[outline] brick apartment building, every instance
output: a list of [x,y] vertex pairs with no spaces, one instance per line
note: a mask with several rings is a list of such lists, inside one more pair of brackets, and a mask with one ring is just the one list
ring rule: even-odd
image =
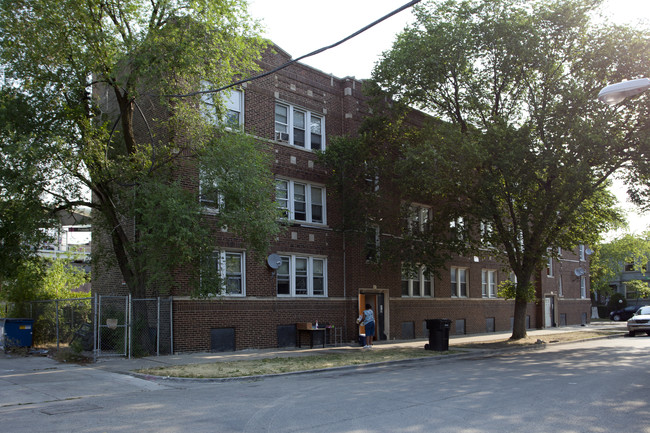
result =
[[[343,342],[355,341],[359,330],[355,322],[360,307],[369,302],[377,313],[377,339],[411,339],[427,337],[426,319],[447,318],[451,320],[451,335],[511,330],[514,302],[496,298],[496,284],[510,277],[502,265],[489,258],[457,258],[434,278],[421,273],[414,278],[402,277],[400,262],[384,264],[380,270],[366,262],[366,250],[363,237],[350,237],[337,230],[342,214],[335,192],[327,189],[327,172],[318,164],[314,150],[325,150],[331,137],[355,134],[368,110],[361,92],[362,82],[352,77],[338,78],[297,62],[274,74],[248,83],[231,93],[228,103],[229,119],[241,124],[246,132],[267,143],[274,156],[273,170],[277,181],[276,202],[285,209],[290,222],[288,229],[273,243],[269,263],[259,263],[227,234],[222,234],[215,247],[228,265],[228,277],[234,282],[225,295],[214,299],[196,299],[189,296],[189,290],[171,293],[173,300],[174,351],[200,351],[282,347],[296,344],[296,324],[306,322],[332,325],[341,330]],[[588,260],[582,247],[579,252],[562,252],[560,260],[552,260],[536,282],[537,295],[541,302],[528,305],[527,326],[535,328],[587,323],[590,307],[588,279],[575,269],[588,269]],[[121,279],[116,273],[104,273],[93,281],[93,290],[102,294],[118,293]],[[291,57],[276,46],[274,51],[266,53],[260,65],[263,70],[270,70],[289,61]]]

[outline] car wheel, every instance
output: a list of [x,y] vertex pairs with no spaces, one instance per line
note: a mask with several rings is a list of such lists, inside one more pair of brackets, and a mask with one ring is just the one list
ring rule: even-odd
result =
[[650,331],[646,331],[646,333],[649,337],[650,335]]
[[615,321],[619,321],[621,320],[621,316],[617,314],[615,315],[611,318]]
[[635,331],[629,331],[629,335],[630,337],[634,337],[635,335]]

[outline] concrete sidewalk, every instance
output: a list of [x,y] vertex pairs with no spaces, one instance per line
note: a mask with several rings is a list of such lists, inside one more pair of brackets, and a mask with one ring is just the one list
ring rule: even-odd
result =
[[[316,348],[295,348],[248,350],[232,352],[189,353],[128,359],[124,358],[101,358],[91,366],[95,368],[107,371],[121,373],[128,373],[139,369],[161,367],[172,365],[182,365],[267,358],[308,356],[317,353],[356,350],[362,350],[358,345],[349,344],[336,347]],[[537,337],[547,342],[552,341],[552,335],[562,333],[573,332],[605,331],[614,333],[626,332],[626,322],[594,322],[585,326],[571,326],[538,330],[528,330],[528,336]],[[466,335],[460,336],[450,336],[449,346],[451,347],[468,344],[492,341],[509,338],[511,331],[494,333]],[[397,347],[423,347],[429,341],[424,339],[402,340],[380,341],[375,343],[375,350]]]
[[[305,349],[285,349],[251,350],[222,353],[186,353],[174,355],[128,359],[122,358],[102,358],[94,364],[82,365],[60,362],[48,357],[35,355],[5,354],[0,350],[0,417],[13,415],[14,411],[35,410],[48,414],[100,409],[92,404],[82,404],[86,398],[111,397],[133,393],[173,389],[179,386],[176,382],[165,380],[144,380],[131,372],[141,368],[266,358],[307,356],[316,353],[339,351],[363,351],[357,344],[336,347]],[[554,334],[566,332],[603,330],[620,335],[626,330],[626,323],[597,322],[583,327],[569,327],[528,331],[529,335],[552,343]],[[451,336],[450,347],[509,338],[510,332],[477,335]],[[375,345],[375,351],[395,347],[412,347],[423,348],[427,340],[416,340],[380,342]],[[469,350],[471,357],[478,352],[485,353],[483,349]],[[466,356],[462,354],[453,356]]]

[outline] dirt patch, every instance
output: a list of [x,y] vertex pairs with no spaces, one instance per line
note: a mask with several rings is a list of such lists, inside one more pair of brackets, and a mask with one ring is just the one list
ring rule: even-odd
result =
[[138,373],[165,377],[200,378],[222,378],[264,375],[323,369],[345,366],[350,366],[398,360],[422,358],[463,352],[463,349],[504,349],[553,343],[568,342],[612,335],[612,332],[586,331],[567,332],[534,337],[513,341],[507,339],[453,346],[452,350],[444,352],[425,350],[421,347],[383,348],[377,344],[373,350],[353,349],[333,350],[329,352],[322,352],[312,355],[267,358],[263,359],[235,361],[226,361],[201,364],[193,364],[137,370]]
[[464,348],[498,349],[515,348],[519,346],[527,346],[551,343],[557,343],[570,342],[587,339],[596,338],[612,335],[612,332],[604,331],[578,331],[576,332],[566,332],[537,336],[533,337],[529,336],[523,339],[518,340],[500,339],[492,341],[488,341],[479,343],[464,344],[455,347]]

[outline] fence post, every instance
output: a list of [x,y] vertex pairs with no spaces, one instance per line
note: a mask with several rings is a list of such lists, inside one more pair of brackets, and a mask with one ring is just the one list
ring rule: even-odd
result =
[[156,329],[157,333],[156,339],[157,345],[156,352],[157,350],[157,356],[160,356],[160,297],[157,297],[157,325]]
[[56,334],[57,346],[57,350],[59,350],[59,342],[60,338],[59,333],[59,301],[57,298],[55,301],[55,305],[56,315],[55,313],[56,321]]
[[[127,320],[128,340],[128,359],[131,359],[132,347],[132,299],[130,293],[127,298],[127,304],[128,302],[127,311]],[[127,337],[126,332],[124,337]]]
[[98,340],[98,331],[97,327],[98,321],[97,315],[98,311],[98,295],[96,292],[94,295],[94,300],[93,323],[93,361],[95,364],[97,360]]

